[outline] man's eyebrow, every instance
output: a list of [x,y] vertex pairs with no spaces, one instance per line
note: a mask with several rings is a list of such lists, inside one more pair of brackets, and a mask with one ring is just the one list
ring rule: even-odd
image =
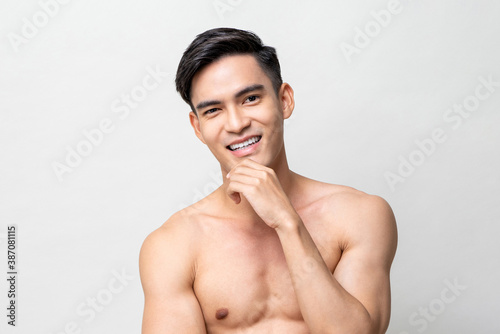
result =
[[250,92],[258,90],[263,90],[264,88],[265,87],[261,84],[255,84],[244,88],[235,94],[235,97],[238,98]]
[[[264,85],[260,84],[254,84],[249,86],[242,89],[235,94],[235,98],[238,98],[247,93],[258,90],[262,90],[264,89]],[[205,108],[209,106],[221,104],[221,101],[217,100],[206,100],[208,101],[203,101],[196,105],[197,110]]]
[[221,104],[221,101],[215,100],[209,100],[207,101],[203,101],[196,105],[196,109],[200,109],[205,108],[209,106]]

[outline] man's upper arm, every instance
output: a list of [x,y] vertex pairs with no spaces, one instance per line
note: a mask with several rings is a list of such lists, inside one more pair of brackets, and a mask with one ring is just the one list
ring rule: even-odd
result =
[[348,205],[351,210],[349,225],[346,236],[346,247],[334,272],[334,276],[341,285],[352,295],[361,302],[370,315],[374,333],[385,333],[389,323],[391,306],[390,282],[390,269],[395,253],[397,245],[397,229],[393,212],[387,202],[378,196],[365,195],[355,206]]
[[145,297],[145,302],[142,329],[142,334],[156,334],[181,333],[205,334],[206,330],[204,320],[200,306],[192,288],[194,276],[194,267],[193,246],[190,242],[187,230],[175,221],[169,221],[163,226],[151,233],[145,240],[141,249],[139,262],[141,279]]

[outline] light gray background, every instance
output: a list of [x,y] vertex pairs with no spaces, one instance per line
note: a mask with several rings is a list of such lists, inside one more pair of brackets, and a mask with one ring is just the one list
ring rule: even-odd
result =
[[[228,26],[256,31],[266,44],[277,47],[284,79],[295,89],[296,109],[286,128],[286,143],[291,170],[327,182],[348,185],[385,198],[391,205],[398,221],[399,245],[392,271],[392,317],[388,333],[499,333],[500,293],[499,236],[499,126],[500,87],[495,87],[483,101],[473,98],[481,79],[500,82],[500,3],[496,1],[448,1],[400,0],[398,13],[379,32],[372,13],[386,9],[391,1],[276,1],[220,0],[227,11],[218,14],[214,1],[128,1],[66,0],[46,22],[39,1],[0,1],[0,160],[0,237],[2,278],[6,272],[6,228],[10,223],[18,226],[19,307],[17,328],[6,327],[6,279],[0,280],[1,332],[24,333],[71,333],[140,333],[143,299],[138,270],[138,253],[144,238],[177,210],[214,190],[220,180],[217,162],[194,135],[188,121],[188,108],[174,90],[174,75],[181,54],[196,34],[213,27]],[[114,126],[71,173],[64,173],[59,182],[52,163],[65,163],[68,147],[75,149],[85,138],[83,132],[97,128],[105,118]],[[122,94],[138,93],[149,68],[167,73],[127,117],[112,110]],[[354,45],[357,29],[372,29],[369,44],[348,58],[342,51],[342,45]],[[411,159],[419,165],[392,187],[386,179],[387,172],[398,173],[402,159]],[[415,141],[426,142],[438,128],[446,139],[425,156]],[[468,102],[474,109],[467,118],[444,119],[448,109]],[[17,48],[10,42],[14,35],[30,34],[25,25],[35,17],[40,27]],[[92,319],[87,302],[93,298],[104,303]],[[113,278],[118,271],[128,275],[121,284]],[[461,285],[458,291],[447,290],[448,283]],[[429,308],[427,318],[419,313]]]

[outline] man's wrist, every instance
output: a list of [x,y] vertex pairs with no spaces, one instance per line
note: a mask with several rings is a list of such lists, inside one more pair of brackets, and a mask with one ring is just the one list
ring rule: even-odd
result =
[[296,212],[295,214],[288,216],[282,220],[282,221],[275,229],[278,234],[284,236],[288,235],[292,233],[298,233],[299,229],[303,224],[302,220],[299,215]]

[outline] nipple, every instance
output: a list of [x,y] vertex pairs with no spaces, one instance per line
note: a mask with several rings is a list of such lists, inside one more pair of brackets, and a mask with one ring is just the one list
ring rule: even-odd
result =
[[225,318],[228,314],[229,312],[227,308],[222,308],[217,310],[215,315],[216,319],[220,320]]

